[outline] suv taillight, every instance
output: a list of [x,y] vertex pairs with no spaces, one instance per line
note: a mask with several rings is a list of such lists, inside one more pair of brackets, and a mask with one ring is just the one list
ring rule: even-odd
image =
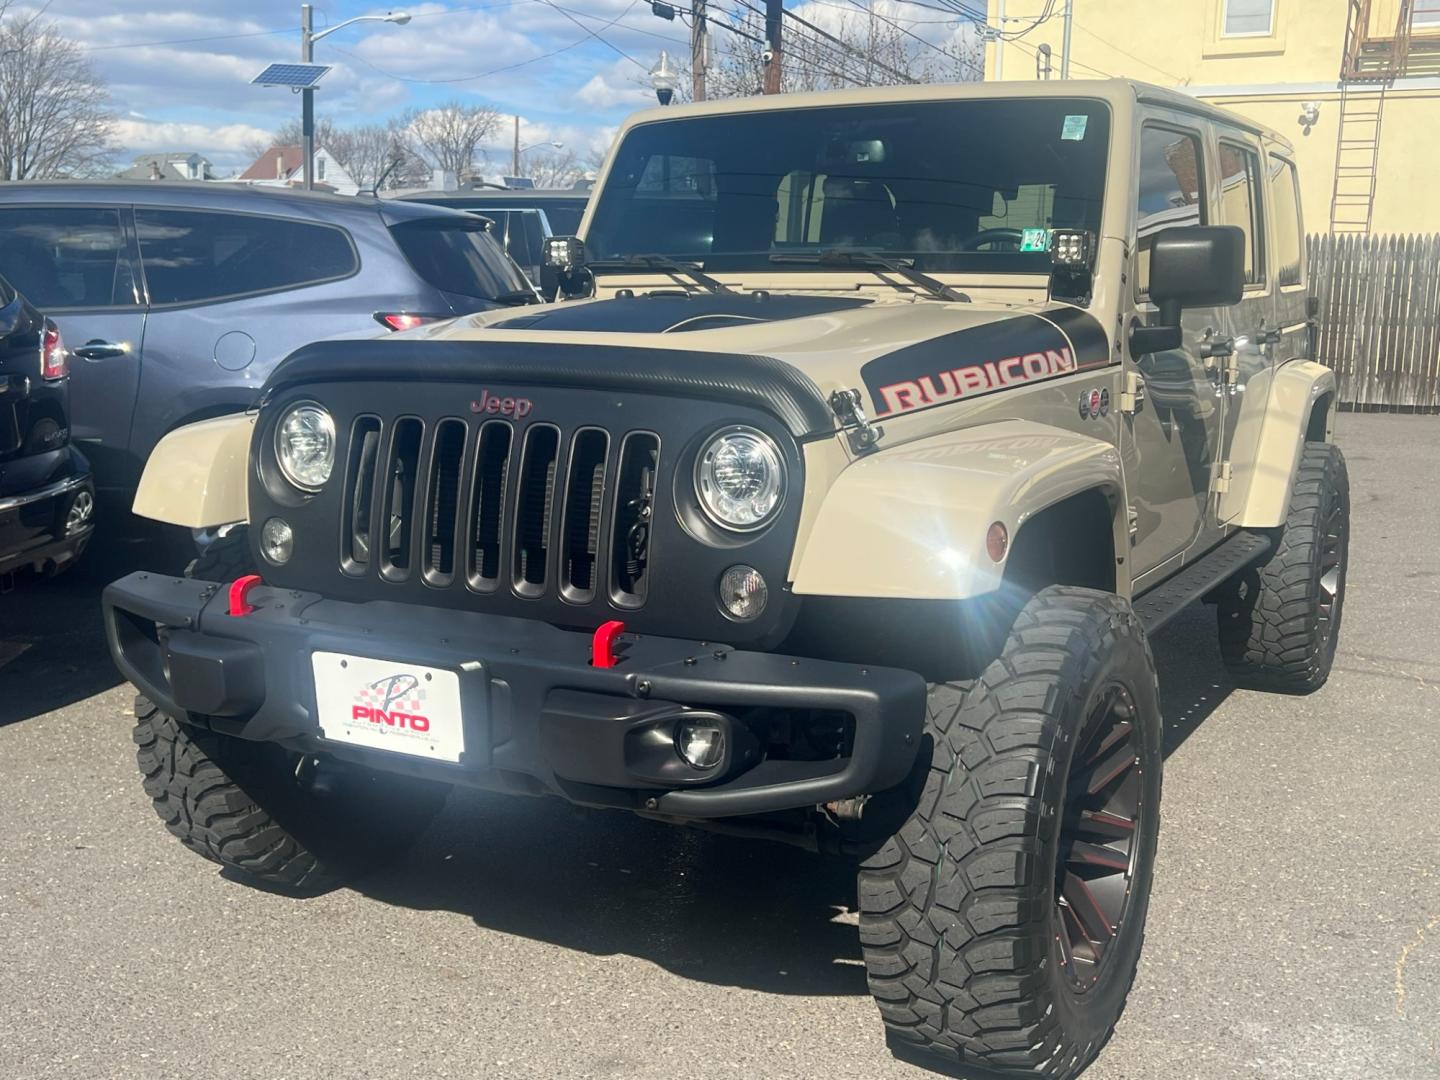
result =
[[45,380],[56,380],[64,378],[68,375],[68,356],[59,331],[53,324],[47,323],[44,331],[42,343],[42,375]]
[[407,313],[390,313],[376,312],[373,318],[392,331],[407,331],[431,322],[438,321],[448,316]]

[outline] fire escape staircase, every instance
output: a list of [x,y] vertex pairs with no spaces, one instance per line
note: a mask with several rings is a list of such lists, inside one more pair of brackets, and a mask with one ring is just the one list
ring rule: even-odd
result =
[[1393,37],[1371,37],[1372,0],[1349,0],[1347,27],[1339,84],[1341,93],[1330,220],[1330,232],[1366,235],[1370,233],[1379,166],[1382,129],[1387,93],[1397,79],[1408,74],[1429,74],[1432,67],[1440,71],[1440,36],[1413,34],[1414,0],[1400,0]]

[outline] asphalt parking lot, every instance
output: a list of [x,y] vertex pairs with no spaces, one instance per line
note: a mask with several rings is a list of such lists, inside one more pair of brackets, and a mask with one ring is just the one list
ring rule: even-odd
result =
[[[671,1077],[922,1078],[925,1072],[891,1058],[865,987],[853,917],[853,878],[844,864],[786,848],[689,832],[547,802],[460,792],[404,863],[346,890],[303,901],[245,888],[183,849],[154,818],[133,765],[127,691],[110,665],[99,629],[96,578],[78,574],[0,595],[0,1077],[12,1078]],[[1232,689],[1217,658],[1212,609],[1195,606],[1155,640],[1166,716],[1168,755],[1160,854],[1144,959],[1122,1026],[1086,1080],[1408,1080],[1440,1076],[1440,507],[1440,418],[1343,415],[1338,425],[1353,483],[1352,566],[1338,667],[1328,687],[1308,699],[1276,698]]]

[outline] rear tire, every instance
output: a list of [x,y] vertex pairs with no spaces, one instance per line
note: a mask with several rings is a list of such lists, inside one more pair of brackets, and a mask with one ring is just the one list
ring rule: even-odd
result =
[[1319,689],[1328,679],[1338,642],[1348,566],[1349,522],[1349,487],[1346,463],[1341,449],[1329,443],[1307,443],[1291,493],[1287,516],[1274,552],[1265,563],[1241,573],[1218,593],[1219,636],[1222,655],[1234,681],[1242,687],[1292,694],[1307,694]]
[[1017,1075],[1062,1078],[1075,1077],[1099,1052],[1123,1010],[1140,955],[1158,828],[1161,761],[1161,727],[1154,664],[1142,629],[1126,601],[1111,594],[1073,587],[1049,587],[1036,594],[1017,616],[1003,654],[970,683],[932,685],[921,757],[909,787],[877,797],[876,818],[891,814],[903,824],[862,865],[859,875],[860,931],[869,982],[897,1056],[972,1065]]
[[443,805],[448,786],[320,763],[275,745],[220,735],[180,722],[142,696],[136,698],[134,738],[145,790],[166,827],[192,851],[256,883],[296,893],[312,894],[325,891],[379,866],[402,851],[428,824]]

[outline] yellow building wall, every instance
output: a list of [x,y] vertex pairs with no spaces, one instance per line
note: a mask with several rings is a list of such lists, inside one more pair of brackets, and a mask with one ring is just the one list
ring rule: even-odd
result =
[[[1180,89],[1197,88],[1196,97],[1243,114],[1281,133],[1295,144],[1307,233],[1328,231],[1340,103],[1337,85],[1346,33],[1348,0],[1277,0],[1273,33],[1267,37],[1223,38],[1221,0],[1074,0],[1071,78],[1126,77]],[[1378,233],[1440,232],[1440,85],[1440,81],[1399,79],[1387,95],[1372,230]],[[1054,17],[1017,40],[987,48],[987,79],[1035,80],[1036,50],[1043,42],[1051,47],[1054,78],[1059,77],[1063,44],[1063,0],[1056,0]],[[988,0],[988,22],[1011,33],[1022,30],[1045,9],[1048,0]],[[1400,0],[1373,0],[1370,35],[1385,38],[1393,34]],[[1319,119],[1307,136],[1298,120],[1305,102],[1320,103]],[[1416,31],[1417,38],[1436,34]]]

